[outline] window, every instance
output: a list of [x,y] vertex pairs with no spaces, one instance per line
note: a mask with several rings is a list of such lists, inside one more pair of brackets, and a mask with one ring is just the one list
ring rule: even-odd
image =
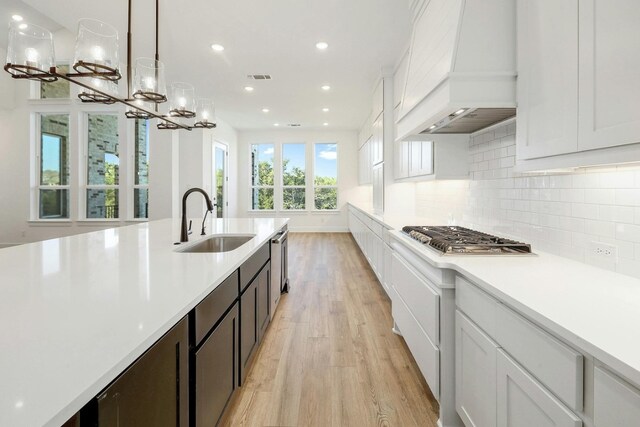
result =
[[282,145],[282,176],[283,180],[282,195],[282,210],[304,210],[306,207],[306,175],[305,166],[306,144],[302,143],[286,143]]
[[251,206],[253,210],[274,210],[274,144],[251,144]]
[[[70,85],[68,81],[59,78],[56,82],[42,82],[40,85],[40,99],[53,99],[70,98]],[[69,73],[69,65],[64,65],[58,64],[57,69],[59,73],[64,74]]]
[[316,143],[314,146],[314,205],[316,210],[333,210],[337,209],[338,196],[337,179],[337,144],[333,143]]
[[119,199],[118,195],[119,175],[119,151],[118,116],[110,114],[87,114],[87,152],[86,219],[119,219]]
[[134,156],[134,170],[135,180],[133,193],[134,199],[133,209],[134,213],[134,218],[139,219],[148,218],[148,196],[149,148],[149,120],[136,119],[135,124],[134,147],[135,151]]
[[69,115],[63,114],[40,114],[40,121],[39,168],[38,215],[39,219],[69,219],[69,143]]

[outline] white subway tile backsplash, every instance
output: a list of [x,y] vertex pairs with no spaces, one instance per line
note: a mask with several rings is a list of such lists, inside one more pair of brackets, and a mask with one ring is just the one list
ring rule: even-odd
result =
[[610,190],[604,189],[584,189],[584,199],[585,203],[598,204],[614,204],[615,202],[614,192]]
[[[470,180],[463,184],[459,181],[435,181],[416,184],[416,214],[446,222],[452,214],[459,224],[494,233],[507,235],[532,244],[534,251],[541,250],[628,274],[640,277],[640,165],[626,165],[581,169],[571,173],[545,174],[520,174],[513,171],[516,151],[515,138],[516,124],[512,123],[470,138]],[[601,262],[590,251],[591,242],[604,242],[618,247],[618,261]]]
[[632,206],[640,206],[640,189],[617,189],[613,190],[615,193],[615,203],[619,205]]
[[640,243],[640,226],[636,225],[626,224],[615,224],[615,235],[616,239],[621,240],[633,242]]

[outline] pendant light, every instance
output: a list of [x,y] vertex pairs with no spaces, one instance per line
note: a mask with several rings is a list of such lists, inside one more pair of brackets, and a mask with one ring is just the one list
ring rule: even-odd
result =
[[[66,73],[58,72],[55,62],[53,37],[50,31],[33,24],[10,22],[6,64],[4,68],[13,78],[37,80],[52,82],[61,78],[84,89],[77,96],[84,102],[110,104],[119,103],[128,106],[124,116],[133,119],[159,118],[158,129],[172,129],[215,128],[215,111],[211,100],[201,99],[196,104],[194,87],[190,84],[179,82],[172,84],[169,97],[165,77],[165,67],[158,57],[158,12],[159,0],[156,0],[156,47],[155,58],[138,58],[132,71],[131,50],[131,6],[132,0],[128,0],[127,60],[126,73],[126,98],[120,98],[118,82],[121,78],[120,67],[118,31],[112,25],[93,19],[80,19],[78,26],[72,72]],[[158,112],[158,104],[170,101],[168,114]],[[196,118],[196,122],[191,126],[181,120]]]
[[167,96],[164,65],[161,61],[150,58],[138,58],[136,61],[133,83],[133,89],[132,98],[154,103],[162,103],[167,101]]
[[196,128],[202,128],[211,129],[216,127],[215,118],[215,110],[213,101],[209,99],[199,99],[197,104],[196,115],[196,121],[193,127]]
[[169,110],[169,115],[173,117],[192,118],[196,116],[195,89],[191,84],[181,82],[171,83],[170,90],[171,92]]
[[50,69],[55,66],[55,58],[52,32],[33,24],[27,23],[19,23],[14,21],[10,23],[6,64],[4,68],[12,77],[21,79],[40,80],[49,82],[56,81],[57,77],[50,74]]
[[104,79],[114,81],[120,80],[118,52],[118,32],[113,26],[97,20],[91,19],[81,19],[78,24],[78,30],[76,40],[73,68],[78,74],[79,78],[85,75],[97,79]]

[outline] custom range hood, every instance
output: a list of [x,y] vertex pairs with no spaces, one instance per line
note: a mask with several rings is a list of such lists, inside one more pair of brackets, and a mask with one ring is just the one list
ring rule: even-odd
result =
[[516,0],[410,0],[414,16],[414,24],[410,48],[399,68],[399,73],[405,74],[401,100],[396,118],[397,130],[396,140],[402,140],[411,135],[441,133],[472,133],[516,115]]

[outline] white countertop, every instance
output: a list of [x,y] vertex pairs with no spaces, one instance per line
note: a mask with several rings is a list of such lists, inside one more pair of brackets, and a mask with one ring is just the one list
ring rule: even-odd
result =
[[[0,426],[59,426],[75,413],[174,325],[289,221],[285,218],[208,220],[207,235],[229,233],[255,234],[256,238],[234,251],[223,253],[176,253],[173,243],[179,239],[179,220],[163,220],[12,247],[0,250]],[[190,236],[191,243],[206,237],[196,236],[201,220],[194,220],[194,235]]]
[[[640,387],[640,342],[638,329],[640,325],[640,280],[617,273],[533,249],[537,256],[443,256],[410,238],[400,231],[395,230],[391,232],[392,238],[403,244],[434,267],[454,270],[493,295],[527,316],[545,328],[598,359]],[[400,229],[403,225],[421,225],[430,224],[428,219],[393,215],[375,216],[367,209],[352,205],[379,221],[386,221],[396,229]]]

